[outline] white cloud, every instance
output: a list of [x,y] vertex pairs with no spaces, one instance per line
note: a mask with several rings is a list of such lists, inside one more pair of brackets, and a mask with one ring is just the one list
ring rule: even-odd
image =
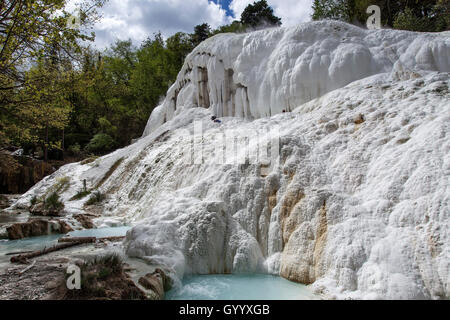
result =
[[[310,21],[311,19],[312,10],[311,9],[313,0],[268,0],[268,4],[274,9],[274,14],[279,17],[282,18],[283,26],[290,26],[295,25],[302,22]],[[254,2],[254,0],[233,0],[230,5],[230,9],[234,12],[236,19],[240,19],[242,13],[247,5]]]
[[[207,0],[111,0],[100,10],[104,17],[94,28],[96,35],[95,47],[104,48],[110,45],[117,39],[123,40],[132,39],[136,45],[160,30],[165,38],[179,31],[192,32],[195,25],[207,22],[214,28],[231,22],[233,18],[227,16],[225,10],[215,3]],[[282,18],[284,27],[310,20],[312,0],[268,0],[269,5],[273,7],[276,15]],[[230,6],[235,15],[238,20],[242,12],[248,4],[255,0],[233,0]],[[73,4],[78,0],[70,0],[69,7],[73,8]]]
[[188,32],[192,32],[195,25],[207,22],[214,28],[230,22],[231,18],[227,16],[225,11],[218,5],[207,0],[111,0],[100,10],[104,17],[94,28],[96,35],[95,46],[99,48],[105,48],[117,39],[123,40],[132,39],[135,44],[138,44],[154,33],[160,31],[165,38],[179,31]]

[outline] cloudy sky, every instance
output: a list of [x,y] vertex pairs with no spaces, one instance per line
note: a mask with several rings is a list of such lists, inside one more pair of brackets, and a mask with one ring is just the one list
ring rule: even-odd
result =
[[[214,28],[240,18],[242,12],[246,6],[255,0],[109,0],[108,4],[102,9],[103,17],[102,21],[95,26],[96,38],[95,45],[99,48],[104,48],[118,39],[124,40],[131,39],[138,44],[154,33],[160,31],[165,38],[179,31],[192,32],[195,25],[207,22]],[[269,5],[273,7],[276,15],[282,18],[283,25],[287,26],[310,20],[312,0],[268,0]]]

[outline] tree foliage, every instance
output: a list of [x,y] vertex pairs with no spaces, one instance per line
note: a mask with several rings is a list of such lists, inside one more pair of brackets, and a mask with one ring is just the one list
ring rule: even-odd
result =
[[[254,2],[245,9],[240,20],[213,30],[207,23],[198,24],[191,34],[179,32],[165,39],[158,32],[140,44],[133,44],[131,40],[117,41],[101,52],[86,46],[86,40],[93,40],[93,35],[86,32],[86,28],[99,18],[96,8],[100,7],[106,0],[82,0],[80,28],[71,28],[66,24],[69,13],[64,10],[68,0],[10,0],[1,2],[0,13],[0,86],[0,143],[8,143],[24,148],[26,153],[42,153],[44,159],[59,157],[67,150],[69,155],[83,157],[92,154],[103,154],[116,148],[125,146],[141,136],[150,115],[175,80],[188,54],[201,42],[214,35],[227,32],[244,32],[249,28],[280,25],[281,21],[264,0]],[[386,0],[315,0],[313,6],[313,19],[336,19],[363,25],[368,17],[366,10],[369,5],[376,4],[381,7],[383,24],[401,29],[420,31],[445,30],[449,28],[449,0],[404,1]]]
[[254,4],[249,4],[244,10],[241,15],[241,23],[252,27],[256,27],[268,25],[281,26],[281,19],[275,16],[272,8],[268,4],[266,0],[260,0],[253,3]]
[[86,0],[80,4],[80,28],[75,28],[68,25],[68,20],[71,14],[64,10],[68,0],[6,0],[1,2],[0,9],[0,41],[2,45],[0,51],[0,73],[11,80],[16,81],[23,81],[23,75],[17,67],[20,62],[28,61],[40,58],[52,52],[70,55],[73,51],[80,52],[79,40],[94,40],[94,35],[85,33],[83,28],[93,24],[99,17],[95,9],[103,5],[106,0]]
[[208,23],[203,23],[203,24],[195,26],[194,31],[194,33],[192,35],[192,42],[194,46],[196,46],[202,42],[207,39],[211,36],[211,28]]
[[450,17],[450,2],[446,0],[346,0],[314,0],[313,5],[313,12],[312,16],[313,20],[328,19],[339,20],[360,25],[365,25],[368,15],[365,10],[371,5],[379,5],[382,15],[382,23],[384,26],[413,31],[429,31],[429,32],[449,30],[450,26],[449,15]]
[[93,24],[99,17],[96,9],[104,4],[105,0],[83,0],[79,5],[79,25],[75,27],[67,23],[71,14],[65,10],[67,0],[7,0],[1,2],[0,9],[0,143],[13,143],[21,145],[32,145],[32,149],[39,144],[47,157],[48,148],[61,148],[63,141],[61,132],[59,139],[52,139],[52,130],[62,131],[68,122],[70,110],[70,104],[67,99],[67,89],[73,81],[75,76],[73,71],[77,56],[82,52],[80,41],[93,40],[95,35],[86,33],[86,28]]

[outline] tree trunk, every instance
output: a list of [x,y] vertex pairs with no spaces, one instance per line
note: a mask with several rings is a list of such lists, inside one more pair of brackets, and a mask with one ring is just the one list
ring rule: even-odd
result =
[[48,124],[46,127],[46,135],[44,147],[44,162],[47,162],[48,160],[48,143],[49,139],[48,134]]
[[62,149],[62,159],[64,162],[64,158],[65,142],[65,131],[63,127],[62,132],[62,147],[61,145]]
[[390,0],[387,0],[387,6],[388,16],[388,20],[387,22],[388,26],[393,27],[393,19],[392,15],[391,10]]

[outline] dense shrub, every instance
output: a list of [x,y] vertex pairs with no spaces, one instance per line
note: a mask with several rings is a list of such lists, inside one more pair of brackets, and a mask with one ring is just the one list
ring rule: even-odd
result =
[[94,192],[86,203],[86,205],[92,205],[100,203],[104,200],[105,200],[106,196],[102,193],[99,191],[95,191],[97,192]]
[[56,192],[53,192],[45,199],[44,204],[46,210],[57,211],[58,211],[64,208],[64,204],[60,201],[59,196]]
[[404,30],[424,32],[430,29],[430,22],[425,18],[418,18],[410,8],[406,8],[404,12],[399,13],[394,21],[394,29]]
[[81,191],[77,191],[79,192],[71,198],[70,201],[80,200],[84,198],[90,194],[91,192],[87,190],[79,190]]
[[95,153],[105,153],[110,151],[113,150],[116,145],[116,143],[114,139],[109,135],[107,134],[101,133],[94,136],[86,147],[86,151],[88,152]]

